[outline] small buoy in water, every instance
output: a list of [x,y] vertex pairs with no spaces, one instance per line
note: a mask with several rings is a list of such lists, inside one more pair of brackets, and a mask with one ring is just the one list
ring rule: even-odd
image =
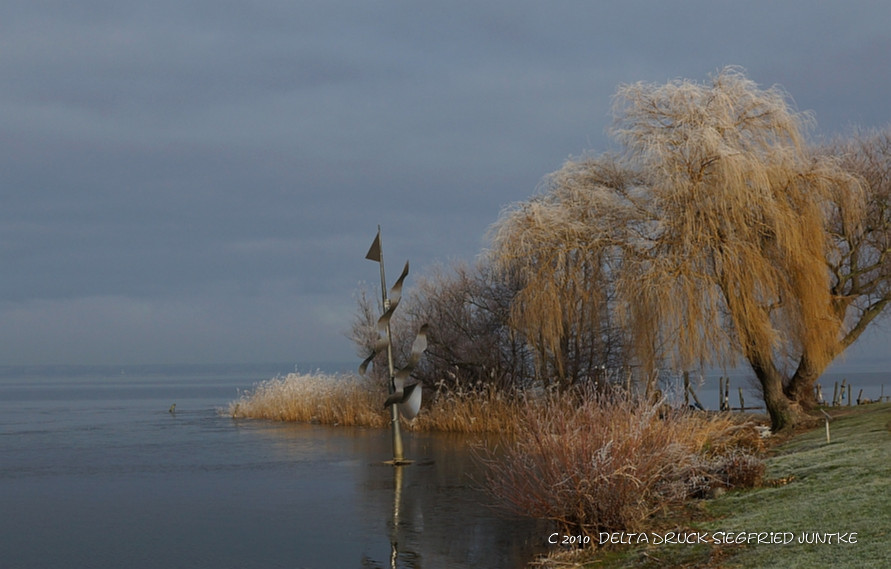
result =
[[175,411],[176,405],[174,402],[169,409],[169,413],[174,414],[175,414]]

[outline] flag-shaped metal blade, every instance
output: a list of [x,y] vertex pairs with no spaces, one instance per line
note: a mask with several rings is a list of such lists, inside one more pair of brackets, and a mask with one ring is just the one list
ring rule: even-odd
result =
[[381,254],[380,233],[379,229],[378,232],[365,258],[369,260],[377,262],[381,262]]

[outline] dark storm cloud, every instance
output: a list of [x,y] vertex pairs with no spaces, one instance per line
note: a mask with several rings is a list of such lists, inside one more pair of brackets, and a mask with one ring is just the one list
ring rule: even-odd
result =
[[740,64],[760,84],[782,83],[802,109],[814,109],[822,132],[858,123],[880,127],[890,120],[886,100],[889,7],[882,3],[858,2],[817,7],[809,2],[769,3],[413,2],[10,2],[0,7],[0,197],[0,361],[161,361],[349,359],[353,350],[345,339],[358,280],[376,281],[376,268],[362,259],[378,224],[383,225],[390,271],[411,257],[415,276],[424,266],[453,257],[471,259],[484,245],[484,233],[504,205],[531,195],[542,177],[571,155],[607,149],[611,98],[618,83],[704,77],[727,64]]

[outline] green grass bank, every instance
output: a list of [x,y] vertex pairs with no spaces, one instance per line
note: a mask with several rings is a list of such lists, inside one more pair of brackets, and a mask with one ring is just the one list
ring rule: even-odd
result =
[[[589,550],[556,557],[542,564],[547,567],[630,568],[682,567],[687,568],[891,568],[891,404],[885,403],[847,409],[827,409],[834,417],[830,424],[831,443],[827,444],[824,426],[797,435],[773,448],[767,459],[766,483],[759,488],[729,492],[715,499],[700,502],[691,506],[689,519],[656,521],[647,544],[617,545],[595,551]],[[667,545],[659,542],[673,531],[705,543]]]

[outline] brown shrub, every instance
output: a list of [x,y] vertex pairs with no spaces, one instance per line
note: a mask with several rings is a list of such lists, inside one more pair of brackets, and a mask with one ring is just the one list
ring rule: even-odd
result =
[[655,513],[678,505],[691,496],[715,486],[728,486],[757,479],[760,462],[730,442],[741,431],[736,423],[728,418],[679,413],[659,416],[659,407],[621,397],[576,393],[550,396],[545,405],[525,405],[520,409],[513,439],[502,448],[484,447],[478,450],[479,458],[490,468],[486,483],[490,492],[513,512],[557,521],[567,532],[594,535],[601,531],[640,531],[645,521]]

